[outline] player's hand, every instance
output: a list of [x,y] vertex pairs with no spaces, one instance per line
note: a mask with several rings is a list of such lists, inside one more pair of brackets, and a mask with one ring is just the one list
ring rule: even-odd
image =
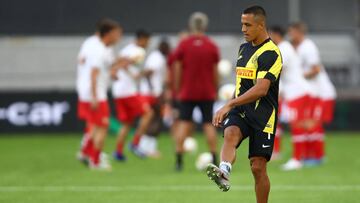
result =
[[231,109],[230,105],[229,104],[225,104],[223,107],[216,112],[213,118],[213,125],[216,127],[221,127],[221,125],[224,119],[228,113]]
[[92,99],[91,102],[91,108],[94,110],[98,108],[99,103],[97,99]]

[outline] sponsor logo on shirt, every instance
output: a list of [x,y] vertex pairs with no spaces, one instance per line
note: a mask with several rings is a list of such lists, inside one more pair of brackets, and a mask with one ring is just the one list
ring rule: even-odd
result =
[[241,67],[237,67],[236,70],[237,77],[248,79],[255,79],[256,77],[256,69],[250,68]]

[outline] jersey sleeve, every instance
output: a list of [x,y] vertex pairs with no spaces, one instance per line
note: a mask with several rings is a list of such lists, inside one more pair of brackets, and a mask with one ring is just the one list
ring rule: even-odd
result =
[[175,50],[173,54],[173,60],[176,61],[181,61],[183,59],[185,50],[185,45],[184,41],[181,41],[177,48]]
[[306,52],[304,52],[305,54],[305,59],[310,66],[319,65],[321,63],[320,60],[320,55],[318,50],[315,44],[308,44],[307,47]]
[[89,67],[91,67],[91,69],[97,68],[98,69],[105,69],[106,65],[105,64],[105,59],[104,55],[103,55],[99,53],[95,54],[92,55],[92,56],[88,58],[89,62]]
[[281,55],[279,55],[276,51],[272,50],[270,51],[266,51],[259,56],[258,59],[258,70],[257,79],[268,79],[272,82],[275,82],[278,78],[280,74],[282,67],[282,62]]
[[144,65],[144,69],[149,70],[155,71],[161,68],[163,63],[163,60],[155,54],[153,53],[151,54],[150,54],[148,58],[146,60]]

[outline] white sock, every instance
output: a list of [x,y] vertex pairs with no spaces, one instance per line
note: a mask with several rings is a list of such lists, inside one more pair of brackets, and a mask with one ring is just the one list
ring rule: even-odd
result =
[[219,166],[220,169],[228,175],[230,175],[230,174],[232,167],[231,163],[229,162],[221,161],[220,165]]

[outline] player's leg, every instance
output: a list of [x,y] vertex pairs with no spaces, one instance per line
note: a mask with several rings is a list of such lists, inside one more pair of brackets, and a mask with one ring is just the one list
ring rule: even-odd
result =
[[157,104],[153,103],[152,108],[154,114],[148,127],[146,132],[142,137],[139,144],[139,149],[146,154],[146,156],[153,158],[159,158],[161,155],[157,147],[157,138],[161,130],[162,124],[162,119],[160,109],[160,104]]
[[111,167],[107,160],[101,160],[100,157],[102,150],[104,146],[105,139],[107,135],[107,131],[109,123],[109,107],[107,101],[101,101],[103,102],[99,102],[99,107],[98,105],[97,109],[92,110],[92,116],[91,114],[92,119],[91,119],[93,127],[93,145],[94,145],[90,158],[90,167],[92,168],[99,169],[103,170],[103,169],[107,170],[112,168]]
[[[141,115],[141,116],[138,127],[137,127],[132,141],[132,145],[135,147],[137,147],[140,141],[141,137],[146,131],[154,115],[154,112],[150,105],[148,101],[142,100],[141,100],[138,96],[132,105],[132,107],[136,113],[137,114]],[[141,108],[141,110],[136,110],[134,109],[138,109]]]
[[255,182],[255,188],[257,203],[267,203],[270,190],[270,182],[267,173],[267,163],[271,158],[273,150],[274,143],[274,139],[275,135],[270,133],[266,133],[262,131],[257,130],[253,130],[253,133],[249,135],[249,156],[251,169]]
[[291,100],[287,102],[290,115],[289,119],[291,136],[292,138],[293,154],[291,159],[286,163],[282,167],[283,170],[294,170],[302,168],[303,164],[302,163],[306,155],[306,144],[308,137],[306,134],[308,132],[304,126],[307,118],[306,114],[308,114],[306,109],[306,105],[308,105],[308,97],[304,96],[296,99]]
[[173,122],[170,129],[171,134],[174,139],[175,137],[175,135],[177,131],[179,118],[180,114],[179,106],[179,102],[175,100],[173,100],[171,106],[172,110]]
[[180,107],[180,115],[178,123],[177,130],[175,133],[176,161],[175,169],[179,171],[182,170],[183,166],[183,161],[184,147],[183,149],[184,142],[187,136],[191,133],[192,127],[192,114],[195,106],[194,102],[186,101],[181,101],[179,105]]
[[115,100],[115,105],[117,114],[117,118],[122,124],[122,126],[118,133],[116,141],[116,150],[113,154],[114,158],[119,161],[125,161],[126,159],[125,155],[124,154],[124,148],[127,135],[128,135],[131,128],[131,124],[133,123],[133,119],[130,114],[132,114],[130,113],[128,105],[131,101],[129,98],[118,98],[116,99]]
[[236,150],[237,148],[245,137],[242,133],[242,131],[246,133],[247,132],[247,128],[242,118],[241,118],[236,110],[232,110],[224,121],[223,125],[224,127],[224,142],[221,151],[221,161],[219,167],[213,164],[210,164],[207,169],[207,176],[217,184],[219,188],[223,191],[228,191],[230,188],[229,178],[231,171],[232,165],[235,161],[236,157]]
[[217,139],[217,133],[216,129],[212,124],[213,105],[214,101],[207,101],[203,102],[200,102],[199,105],[200,110],[202,114],[203,129],[207,139],[207,143],[210,151],[213,157],[213,164],[217,165]]
[[251,170],[255,180],[255,188],[257,203],[267,203],[270,190],[270,182],[269,178],[267,174],[267,162],[266,158],[262,157],[252,157],[251,156],[250,161]]
[[116,150],[114,153],[114,158],[119,161],[126,161],[126,157],[124,153],[124,147],[126,142],[126,138],[129,133],[129,132],[131,128],[131,124],[129,123],[123,123],[123,124],[117,136],[116,143]]

